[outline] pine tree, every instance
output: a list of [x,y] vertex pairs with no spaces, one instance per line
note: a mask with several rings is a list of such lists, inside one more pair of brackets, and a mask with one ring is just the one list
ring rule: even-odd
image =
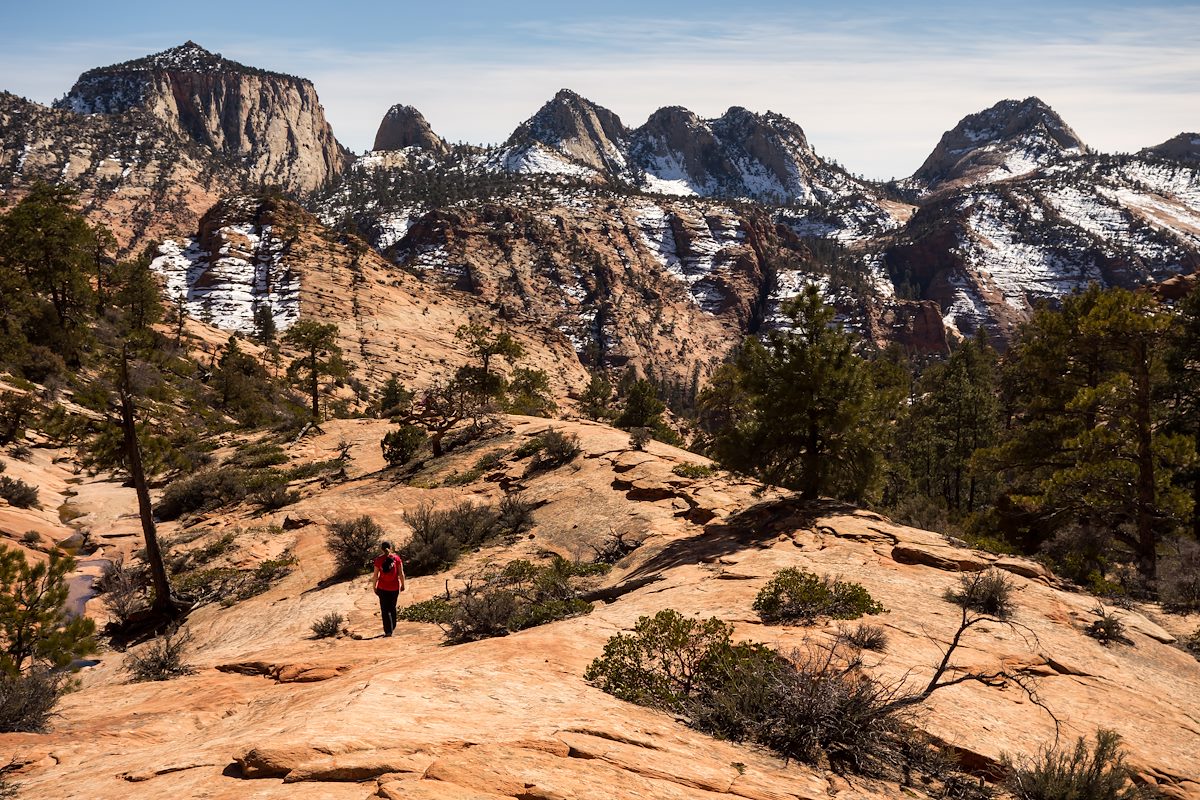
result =
[[879,468],[880,437],[886,430],[890,392],[877,393],[875,377],[864,359],[854,352],[855,339],[834,324],[834,311],[823,302],[817,287],[810,286],[786,307],[791,329],[769,332],[764,343],[747,338],[737,355],[732,371],[720,379],[721,394],[706,389],[700,403],[712,413],[719,408],[725,425],[714,436],[712,451],[724,466],[758,476],[769,483],[797,489],[808,500],[826,494],[857,500],[868,494]]
[[287,372],[289,380],[302,384],[306,387],[311,403],[312,422],[316,425],[320,420],[319,404],[321,391],[321,378],[326,377],[340,377],[347,372],[341,358],[341,349],[336,343],[338,327],[331,323],[323,324],[310,319],[302,319],[289,328],[283,338],[284,342],[303,353],[289,365]]
[[0,672],[16,674],[36,664],[57,668],[67,667],[71,661],[95,651],[94,622],[83,616],[70,616],[65,607],[68,595],[66,576],[75,566],[73,559],[52,553],[48,562],[29,564],[21,551],[0,548],[0,641]]
[[1192,442],[1166,428],[1165,406],[1160,400],[1166,384],[1164,349],[1171,319],[1149,295],[1093,286],[1087,292],[1063,299],[1061,312],[1040,308],[1022,330],[1005,375],[1010,429],[1001,443],[980,455],[985,465],[1002,471],[1007,482],[1000,509],[1008,525],[1024,529],[1026,543],[1035,545],[1070,523],[1098,535],[1110,533],[1133,553],[1143,577],[1152,582],[1157,572],[1157,544],[1177,525],[1189,504],[1185,493],[1171,481],[1177,469],[1188,462]]

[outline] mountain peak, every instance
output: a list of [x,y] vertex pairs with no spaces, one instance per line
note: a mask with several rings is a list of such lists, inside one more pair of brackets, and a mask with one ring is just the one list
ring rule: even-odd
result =
[[1185,162],[1200,163],[1200,133],[1194,132],[1184,132],[1156,146],[1145,148],[1140,151],[1140,155],[1152,156]]
[[409,105],[397,104],[391,107],[381,122],[374,141],[373,150],[401,150],[409,147],[413,147],[441,154],[448,152],[446,142],[436,135],[420,111]]
[[508,147],[514,151],[525,151],[539,144],[589,168],[605,172],[619,171],[625,166],[622,152],[628,131],[616,114],[569,89],[560,90],[530,118],[520,125],[507,142]]
[[983,183],[1006,179],[1037,170],[1066,156],[1087,153],[1088,148],[1079,137],[1049,105],[1035,95],[1021,100],[1005,99],[982,111],[966,116],[952,129],[944,134],[936,148],[913,176],[913,181],[929,190],[948,184]]

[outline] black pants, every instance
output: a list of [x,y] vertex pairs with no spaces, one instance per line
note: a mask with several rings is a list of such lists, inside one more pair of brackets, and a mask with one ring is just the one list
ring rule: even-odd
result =
[[386,636],[391,636],[396,624],[396,610],[399,590],[383,590],[376,587],[375,592],[379,599],[384,632]]

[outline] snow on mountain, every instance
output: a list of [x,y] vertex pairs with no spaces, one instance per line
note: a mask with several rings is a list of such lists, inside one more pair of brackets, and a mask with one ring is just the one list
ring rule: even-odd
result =
[[1035,96],[1022,101],[1004,100],[988,109],[965,117],[952,129],[944,134],[933,152],[906,183],[917,190],[930,193],[943,187],[996,182],[1028,174],[1052,164],[1086,154],[1089,150],[1078,136],[1053,109]]
[[[284,331],[298,320],[300,312],[300,276],[281,259],[286,243],[276,236],[271,225],[237,222],[212,229],[205,238],[217,246],[215,251],[204,249],[198,238],[164,241],[150,266],[164,276],[168,295],[174,298],[184,295],[187,314],[227,331],[248,334],[256,332],[255,315],[261,307],[268,309],[278,331]],[[252,197],[226,200],[227,214],[252,213],[257,203]]]

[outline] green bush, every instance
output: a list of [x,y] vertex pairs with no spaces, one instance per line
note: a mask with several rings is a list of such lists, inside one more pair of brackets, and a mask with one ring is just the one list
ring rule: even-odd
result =
[[1010,771],[1005,785],[1017,800],[1145,800],[1161,796],[1154,788],[1133,785],[1133,774],[1124,762],[1124,756],[1120,749],[1120,737],[1113,731],[1100,729],[1096,733],[1093,747],[1081,736],[1071,749],[1045,749],[1032,759],[1021,761],[1003,760]]
[[388,432],[381,441],[381,446],[385,460],[389,466],[400,466],[409,462],[416,454],[428,438],[424,429],[414,425],[403,425],[395,430]]
[[947,590],[943,598],[966,610],[971,611],[1000,620],[1008,619],[1015,610],[1012,596],[1014,589],[1011,580],[1002,571],[993,568],[962,575],[957,588]]
[[672,473],[685,478],[698,479],[712,476],[717,470],[711,465],[683,462],[675,465],[672,469]]
[[451,602],[442,597],[437,597],[411,604],[399,610],[397,615],[398,619],[407,621],[443,625],[447,625],[454,619],[455,607]]
[[637,451],[643,451],[648,443],[652,440],[652,431],[649,427],[639,426],[630,429],[629,446],[630,448]]
[[130,651],[126,655],[123,666],[133,677],[134,682],[155,681],[163,681],[191,674],[195,671],[184,660],[184,655],[192,641],[190,632],[184,629],[177,629],[165,633],[143,647],[140,652]]
[[474,469],[484,473],[503,467],[505,454],[503,451],[492,451],[480,457],[475,464]]
[[718,619],[691,620],[670,609],[639,619],[632,633],[613,636],[585,673],[585,679],[618,698],[676,714],[697,729],[735,741],[750,741],[770,748],[784,756],[815,764],[826,761],[872,775],[904,767],[904,750],[911,735],[897,692],[862,673],[858,660],[837,649],[812,646],[787,658],[762,644],[731,641],[732,626]]
[[556,468],[572,461],[581,451],[577,434],[564,434],[553,427],[537,436],[527,440],[512,453],[517,460],[532,456],[534,457],[526,469],[530,473]]
[[512,592],[501,588],[488,588],[481,592],[469,594],[460,598],[456,605],[454,616],[446,627],[446,639],[452,643],[462,643],[492,637],[505,635],[511,631],[510,622],[518,611],[518,599]]
[[279,445],[271,443],[259,442],[261,443],[247,444],[240,448],[226,463],[230,465],[249,470],[256,470],[287,463],[289,459],[287,455]]
[[801,622],[809,625],[819,617],[828,617],[834,619],[855,619],[867,614],[877,614],[885,611],[884,607],[872,598],[864,587],[856,583],[832,580],[827,576],[820,576],[795,568],[786,568],[776,573],[755,598],[753,608],[764,622],[769,624]]
[[284,474],[270,470],[250,471],[234,467],[220,467],[202,471],[176,479],[167,486],[155,509],[158,518],[165,521],[175,520],[185,513],[208,511],[245,500],[250,495],[257,492],[265,492],[287,483],[290,478]]
[[351,577],[371,570],[373,560],[380,552],[380,545],[384,536],[384,529],[367,514],[354,519],[336,522],[330,525],[325,541],[326,547],[333,556],[335,564],[335,576],[340,577]]
[[270,487],[253,495],[249,499],[256,504],[264,511],[274,511],[295,503],[301,499],[298,491],[288,489],[286,483]]
[[345,618],[340,612],[333,611],[326,614],[311,625],[311,629],[315,638],[331,638],[337,636],[341,631]]
[[1184,650],[1190,653],[1200,661],[1200,627],[1196,631],[1182,640],[1181,645]]
[[6,475],[0,475],[0,498],[4,499],[12,506],[20,508],[39,508],[39,488],[18,479],[12,478]]

